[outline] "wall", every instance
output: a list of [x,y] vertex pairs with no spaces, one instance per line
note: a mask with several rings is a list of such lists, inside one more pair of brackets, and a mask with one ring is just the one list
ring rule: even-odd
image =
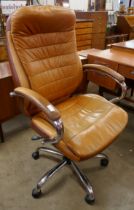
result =
[[69,0],[70,8],[76,10],[87,11],[88,9],[88,0]]

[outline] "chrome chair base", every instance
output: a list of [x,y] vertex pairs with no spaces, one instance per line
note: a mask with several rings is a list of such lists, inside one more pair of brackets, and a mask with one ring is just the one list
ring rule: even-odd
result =
[[[88,178],[84,174],[78,167],[75,162],[65,157],[59,152],[53,149],[52,149],[45,147],[39,147],[32,155],[32,156],[34,159],[38,159],[40,154],[38,153],[43,152],[59,156],[60,157],[62,157],[62,160],[55,166],[43,175],[38,182],[36,187],[34,188],[32,192],[32,196],[35,198],[39,198],[40,197],[42,193],[41,190],[42,186],[46,183],[49,178],[50,178],[66,165],[69,165],[72,169],[78,178],[81,184],[85,190],[86,192],[85,201],[89,204],[90,204],[94,203],[95,199],[94,193],[93,190],[91,183],[90,183]],[[96,158],[100,158],[100,162],[101,166],[105,166],[106,167],[108,165],[109,161],[108,157],[104,154],[103,155],[102,153],[95,156]]]

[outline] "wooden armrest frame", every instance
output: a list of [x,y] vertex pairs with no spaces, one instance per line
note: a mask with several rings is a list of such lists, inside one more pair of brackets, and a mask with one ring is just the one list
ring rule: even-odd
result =
[[111,78],[117,83],[118,83],[121,88],[122,92],[121,90],[121,95],[118,97],[114,98],[110,100],[113,103],[115,103],[119,101],[125,97],[127,89],[127,86],[126,85],[124,76],[121,75],[112,69],[108,67],[102,65],[94,64],[86,64],[84,65],[83,66],[83,70],[86,71],[91,71],[96,72],[100,74],[105,75]]

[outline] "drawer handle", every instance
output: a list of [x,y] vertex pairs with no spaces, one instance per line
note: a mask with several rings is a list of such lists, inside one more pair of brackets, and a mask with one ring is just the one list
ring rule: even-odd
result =
[[131,74],[134,75],[134,71],[131,71]]

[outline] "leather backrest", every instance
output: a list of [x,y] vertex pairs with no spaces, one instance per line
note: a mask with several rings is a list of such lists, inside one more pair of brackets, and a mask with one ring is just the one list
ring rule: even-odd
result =
[[73,11],[65,8],[53,6],[27,6],[19,9],[14,13],[10,17],[7,22],[7,43],[9,58],[16,86],[21,86],[30,88],[36,91],[51,101],[70,95],[76,88],[79,84],[82,78],[82,68],[80,60],[77,51],[76,47],[75,30],[75,15]]

